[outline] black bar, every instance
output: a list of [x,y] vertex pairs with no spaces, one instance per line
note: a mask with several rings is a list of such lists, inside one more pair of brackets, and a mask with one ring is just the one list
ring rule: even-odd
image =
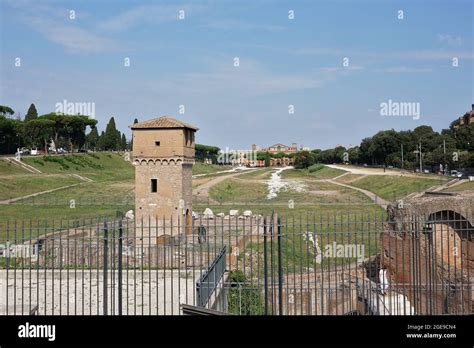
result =
[[122,238],[123,231],[122,224],[122,220],[119,220],[119,227],[118,232],[119,230],[118,249],[118,315],[122,315],[122,263],[122,257],[123,237]]
[[226,316],[230,315],[234,315],[232,314],[223,312],[205,308],[186,304],[182,304],[181,306],[182,314],[185,315],[191,315],[212,316],[219,316],[224,315]]
[[107,261],[108,239],[108,230],[107,223],[105,220],[104,225],[104,258],[103,263],[104,261],[103,270],[103,315],[107,315],[107,301],[108,303],[107,294],[108,296],[107,289]]
[[264,311],[265,315],[268,315],[268,279],[267,258],[267,219],[265,216],[264,221],[264,303],[265,310]]
[[281,256],[282,258],[281,249],[281,221],[279,215],[278,217],[277,224],[278,224],[277,228],[278,236],[277,234],[278,250],[278,281],[279,301],[279,315],[283,315],[283,311],[282,292],[282,271]]

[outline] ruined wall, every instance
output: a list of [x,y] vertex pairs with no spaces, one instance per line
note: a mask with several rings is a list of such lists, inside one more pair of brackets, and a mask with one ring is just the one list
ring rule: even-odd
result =
[[416,313],[425,314],[449,314],[472,313],[474,266],[474,236],[473,221],[474,197],[468,192],[452,196],[423,194],[401,202],[394,203],[387,208],[389,218],[381,235],[382,252],[379,256],[379,267],[387,269],[393,291],[406,295],[415,308]]

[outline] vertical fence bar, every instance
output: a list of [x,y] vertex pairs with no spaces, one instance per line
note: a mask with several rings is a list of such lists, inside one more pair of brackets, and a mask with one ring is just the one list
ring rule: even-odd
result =
[[267,258],[267,217],[265,217],[264,220],[264,302],[265,300],[264,307],[264,311],[265,315],[268,315],[268,279]]
[[108,238],[108,228],[106,220],[104,223],[104,246],[103,251],[104,255],[103,256],[103,315],[107,315],[107,306],[108,302],[107,295],[108,295],[107,290],[107,260]]
[[122,235],[123,233],[122,220],[119,220],[118,227],[118,315],[122,316],[122,256],[123,240]]
[[281,244],[281,223],[280,216],[278,216],[277,223],[277,230],[278,236],[277,234],[278,252],[278,297],[279,295],[278,311],[279,315],[283,315],[283,311],[282,292],[282,268],[281,259],[282,255]]

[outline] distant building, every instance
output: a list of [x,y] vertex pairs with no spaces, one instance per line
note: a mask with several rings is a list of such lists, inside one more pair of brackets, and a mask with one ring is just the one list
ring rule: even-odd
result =
[[270,161],[270,166],[275,167],[275,166],[279,167],[282,166],[282,167],[286,166],[290,166],[294,164],[294,159],[289,157],[284,157],[280,158],[271,158]]
[[289,146],[279,143],[270,146],[261,150],[261,151],[270,153],[271,154],[282,153],[289,154],[298,152],[298,147],[296,143],[293,143],[293,144]]
[[260,151],[260,147],[255,144],[252,144],[252,151]]
[[457,128],[464,125],[468,125],[474,123],[474,104],[472,104],[471,107],[471,111],[466,112],[463,116],[459,117],[458,119],[451,123],[451,124],[453,128]]
[[252,160],[248,160],[245,165],[248,167],[264,167],[265,165],[265,160],[261,160],[256,159]]

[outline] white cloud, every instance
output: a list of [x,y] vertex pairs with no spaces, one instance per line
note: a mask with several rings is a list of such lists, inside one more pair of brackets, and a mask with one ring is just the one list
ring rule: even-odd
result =
[[462,46],[462,38],[460,37],[454,37],[448,34],[437,34],[438,42],[445,45],[449,46],[458,47]]
[[390,67],[379,69],[375,69],[376,72],[401,73],[428,73],[434,71],[430,68],[414,68],[403,66],[396,66],[394,67]]
[[465,59],[474,59],[474,52],[470,51],[446,50],[424,50],[410,51],[412,50],[404,51],[391,52],[371,51],[345,51],[337,48],[333,49],[307,48],[293,51],[289,50],[288,52],[300,55],[321,56],[345,56],[349,57],[356,56],[377,59],[385,59],[416,60],[438,60],[451,59],[454,57]]
[[166,5],[145,5],[141,6],[135,7],[125,11],[118,15],[102,22],[99,26],[100,29],[111,31],[120,31],[125,30],[137,25],[142,25],[157,24],[169,22],[176,20],[178,20],[178,11],[182,9],[185,11],[185,15],[189,15],[190,10],[190,6]]
[[[68,9],[43,3],[44,4],[28,1],[11,1],[6,3],[14,10],[14,15],[18,17],[23,23],[39,33],[47,40],[64,47],[67,52],[79,52],[83,53],[108,51],[117,49],[120,45],[112,39],[104,37],[95,33],[90,29],[81,28],[77,21],[69,19],[69,11]],[[88,17],[89,14],[80,12],[82,17]]]
[[365,67],[358,65],[350,65],[346,67],[327,67],[319,68],[319,70],[327,72],[336,72],[353,71],[364,70],[365,68]]
[[287,29],[283,26],[263,24],[255,24],[244,22],[239,20],[227,19],[220,20],[214,20],[207,23],[202,26],[208,28],[224,30],[258,30],[275,31],[279,31]]
[[100,52],[114,50],[119,47],[114,40],[102,37],[82,28],[72,25],[67,25],[37,17],[30,17],[29,22],[31,26],[48,40],[54,43],[61,45],[69,52],[75,53],[78,52]]
[[[242,96],[271,94],[288,92],[300,90],[317,88],[321,87],[326,78],[322,76],[312,76],[297,74],[281,74],[269,71],[265,69],[258,63],[252,60],[241,60],[239,67],[234,67],[233,62],[231,58],[227,58],[228,64],[226,65],[220,63],[214,64],[212,69],[207,72],[191,73],[186,73],[175,78],[171,85],[174,86],[183,93],[212,95],[213,94],[223,94],[230,95],[234,93]],[[169,80],[166,85],[160,87],[166,90],[170,90]]]

